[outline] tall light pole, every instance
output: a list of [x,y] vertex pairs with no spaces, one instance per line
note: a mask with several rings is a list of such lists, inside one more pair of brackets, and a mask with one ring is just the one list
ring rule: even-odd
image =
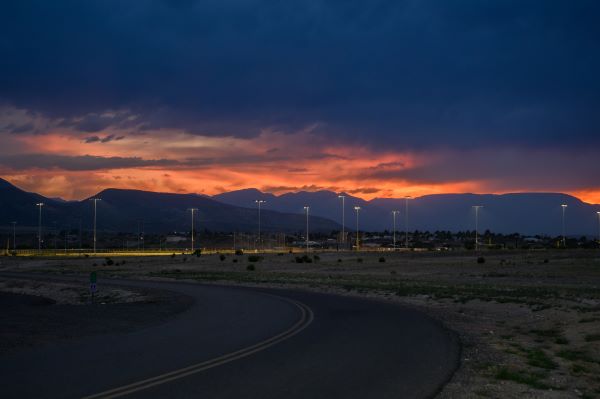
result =
[[475,206],[472,207],[475,209],[475,249],[477,252],[479,248],[478,237],[478,215],[480,208],[483,208],[483,206],[479,205]]
[[408,249],[408,205],[408,201],[410,198],[411,197],[407,196],[405,198],[405,247]]
[[42,208],[44,205],[45,204],[40,202],[35,205],[39,207],[38,232],[38,251],[41,252],[42,231]]
[[309,246],[309,206],[304,206],[304,208],[306,215],[306,251],[308,254]]
[[342,199],[342,230],[341,243],[344,244],[345,244],[345,198],[346,196],[341,194],[337,197]]
[[16,225],[17,223],[18,222],[14,221],[10,223],[13,225],[13,251],[16,251]]
[[597,213],[598,219],[598,243],[600,247],[600,211],[595,212]]
[[190,208],[187,210],[191,211],[191,248],[192,254],[194,251],[194,213],[199,209],[195,208]]
[[261,204],[266,203],[266,200],[256,200],[254,201],[258,206],[258,241],[259,249],[262,249],[261,240]]
[[563,248],[566,248],[566,242],[565,223],[565,212],[568,205],[564,204],[561,205],[562,211],[562,234]]
[[393,219],[393,244],[394,252],[396,249],[396,216],[399,212],[398,210],[394,210],[392,211]]
[[96,247],[97,237],[96,231],[97,221],[97,201],[101,201],[101,199],[99,198],[93,198],[89,200],[94,202],[94,209],[93,230],[93,252],[95,255],[96,251]]
[[361,208],[358,206],[354,206],[354,209],[356,213],[356,250],[358,253],[359,249],[359,212]]

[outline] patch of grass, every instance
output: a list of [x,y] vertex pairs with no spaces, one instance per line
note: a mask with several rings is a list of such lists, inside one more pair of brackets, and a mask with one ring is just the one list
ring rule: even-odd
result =
[[555,355],[566,360],[575,361],[582,361],[590,363],[600,363],[600,361],[595,360],[592,356],[585,352],[580,350],[574,350],[567,349],[559,351]]
[[250,271],[254,271],[255,269],[255,268],[254,264],[249,264],[248,266],[247,264],[246,270]]
[[569,344],[569,340],[564,337],[557,337],[554,342],[559,345],[567,345]]
[[600,321],[600,318],[597,318],[593,317],[591,318],[583,318],[579,320],[579,323],[589,323],[593,322]]
[[538,337],[549,338],[556,338],[560,337],[561,334],[559,330],[553,329],[533,329],[529,331],[529,332],[538,336]]
[[543,350],[535,348],[537,349],[532,349],[527,352],[527,363],[531,366],[537,367],[549,370],[557,368],[557,365]]
[[581,374],[587,372],[588,370],[586,367],[580,364],[573,364],[571,368],[572,373],[577,374]]
[[592,342],[599,341],[600,339],[600,334],[596,333],[594,334],[589,334],[585,336],[585,341],[588,342]]
[[248,262],[258,262],[262,260],[263,258],[262,256],[256,255],[249,255],[248,258]]
[[529,386],[537,389],[541,389],[545,390],[551,388],[541,380],[546,376],[541,373],[531,373],[523,370],[511,369],[505,367],[501,367],[496,371],[495,378],[499,380],[511,381]]

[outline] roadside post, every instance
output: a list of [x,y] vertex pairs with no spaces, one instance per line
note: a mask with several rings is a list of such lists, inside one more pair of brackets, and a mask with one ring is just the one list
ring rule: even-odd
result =
[[94,302],[94,295],[97,290],[97,275],[96,271],[92,271],[90,274],[90,286],[91,300],[93,304]]

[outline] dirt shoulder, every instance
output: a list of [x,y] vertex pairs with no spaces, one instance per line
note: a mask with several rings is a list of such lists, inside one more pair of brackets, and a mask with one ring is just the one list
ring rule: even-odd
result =
[[91,302],[87,290],[77,283],[30,280],[23,278],[16,279],[0,277],[0,351],[0,355],[25,349],[29,347],[100,334],[130,331],[163,322],[174,315],[187,309],[194,301],[189,297],[168,291],[129,289],[118,287],[105,287],[99,292],[95,301]]

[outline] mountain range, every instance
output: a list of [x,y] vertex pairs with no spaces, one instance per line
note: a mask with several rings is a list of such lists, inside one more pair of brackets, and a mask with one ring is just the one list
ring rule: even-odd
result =
[[[376,198],[369,201],[344,193],[344,221],[347,230],[352,231],[356,229],[356,214],[354,207],[359,206],[359,230],[376,231],[393,230],[393,220],[392,211],[396,210],[396,230],[404,230],[408,224],[408,230],[445,230],[454,231],[475,230],[475,212],[473,206],[480,205],[478,220],[478,228],[482,231],[487,229],[499,233],[518,233],[530,235],[541,234],[558,235],[562,234],[562,204],[566,204],[565,215],[565,230],[567,234],[579,235],[583,234],[597,236],[599,226],[597,211],[600,211],[600,205],[589,204],[567,194],[555,193],[471,194],[444,194],[428,195],[412,199]],[[337,193],[326,191],[307,192],[303,191],[283,194],[279,196],[253,189],[245,189],[218,194],[212,197],[218,201],[233,205],[251,207],[257,199],[264,200],[263,208],[284,212],[301,212],[304,206],[310,206],[310,212],[314,215],[330,218],[338,223],[342,223],[342,200]]]
[[[480,231],[488,229],[497,233],[545,234],[559,236],[562,232],[562,204],[566,204],[565,215],[565,230],[568,235],[597,235],[600,221],[597,213],[600,209],[600,205],[589,204],[567,194],[553,193],[475,194],[446,194],[428,195],[411,199],[376,198],[369,201],[344,193],[344,210],[342,218],[342,200],[337,193],[329,191],[294,192],[277,195],[262,192],[256,189],[247,189],[227,192],[209,197],[205,195],[160,193],[136,190],[106,189],[92,197],[102,199],[98,203],[98,229],[123,232],[136,232],[141,222],[145,232],[165,233],[171,231],[189,231],[191,227],[190,207],[199,209],[195,221],[197,230],[256,232],[258,216],[255,200],[262,200],[261,221],[263,231],[302,232],[305,228],[304,206],[309,206],[310,231],[328,232],[340,230],[343,222],[347,231],[356,230],[356,206],[360,207],[358,224],[359,230],[376,231],[392,230],[393,222],[392,211],[397,210],[396,230],[439,230],[460,231],[476,229],[474,205],[481,205],[478,216],[478,227]],[[36,203],[43,202],[43,225],[61,228],[70,225],[74,227],[81,223],[88,229],[93,221],[93,203],[87,199],[80,201],[68,201],[47,198],[39,194],[23,191],[5,180],[0,179],[0,225],[16,221],[22,226],[37,226],[38,218]]]
[[[165,233],[175,231],[183,231],[187,232],[191,230],[191,215],[190,208],[196,208],[195,230],[256,232],[258,224],[258,214],[256,209],[231,205],[219,202],[209,197],[193,194],[182,194],[160,193],[135,190],[105,189],[92,197],[101,199],[97,204],[97,229],[118,232],[136,232],[140,229],[149,233]],[[39,213],[35,203],[44,203],[42,211],[42,223],[45,229],[51,228],[62,229],[69,226],[78,228],[80,221],[85,229],[89,229],[93,222],[93,203],[87,199],[80,201],[64,201],[47,198],[35,193],[26,192],[0,178],[0,223],[7,225],[15,220],[20,226],[37,226]],[[307,219],[301,214],[265,210],[261,212],[262,231],[293,232],[304,231]],[[311,215],[309,219],[311,231],[328,232],[341,229],[339,225],[331,220]]]

